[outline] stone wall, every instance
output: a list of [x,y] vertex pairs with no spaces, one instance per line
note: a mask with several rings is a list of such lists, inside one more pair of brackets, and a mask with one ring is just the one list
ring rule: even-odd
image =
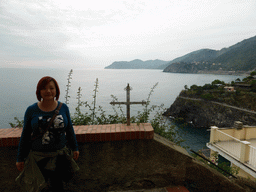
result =
[[[173,185],[181,185],[185,186],[192,191],[205,191],[210,192],[223,191],[242,192],[246,190],[232,181],[222,175],[218,172],[201,163],[194,159],[182,148],[156,134],[153,139],[121,140],[116,141],[90,142],[79,143],[80,157],[77,162],[80,168],[80,170],[66,187],[67,190],[75,192],[82,191],[107,191],[155,188]],[[0,191],[10,191],[15,192],[21,191],[14,181],[18,174],[15,165],[17,151],[17,147],[0,147],[1,154],[0,158],[1,166],[0,165],[1,178]]]

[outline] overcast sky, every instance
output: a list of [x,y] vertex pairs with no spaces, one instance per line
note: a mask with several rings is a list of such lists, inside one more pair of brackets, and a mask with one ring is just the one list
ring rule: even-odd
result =
[[256,0],[129,0],[125,1],[117,0],[6,0],[0,0],[0,67],[47,67],[82,68],[92,67],[103,68],[116,61],[130,61],[135,59],[148,60],[159,59],[169,61],[193,51],[204,48],[219,49],[230,46],[238,42],[256,35]]

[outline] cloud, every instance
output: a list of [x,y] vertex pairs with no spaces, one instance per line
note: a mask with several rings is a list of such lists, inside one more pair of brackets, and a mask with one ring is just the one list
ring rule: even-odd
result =
[[106,66],[117,60],[126,60],[141,59],[145,60],[154,59],[170,60],[201,48],[209,48],[218,49],[228,46],[255,35],[256,12],[255,14],[256,3],[254,0],[231,0],[202,0],[180,1],[172,0],[168,1],[162,0],[132,0],[128,1],[112,0],[107,1],[103,0],[88,1],[84,0],[57,0],[53,1],[47,0],[1,0],[0,5],[0,66],[29,66],[33,63],[39,66],[68,66],[73,65],[88,66],[97,65]]
[[0,17],[1,23],[0,27],[1,39],[0,38],[1,46],[1,50],[0,54],[6,58],[11,58],[19,60],[32,60],[47,61],[57,59],[64,59],[70,54],[74,54],[72,51],[67,49],[66,45],[70,38],[69,36],[65,34],[62,30],[62,26],[60,18],[56,15],[57,13],[52,11],[50,6],[46,7],[39,3],[28,2],[24,3],[23,1],[5,1],[1,7],[1,13]]

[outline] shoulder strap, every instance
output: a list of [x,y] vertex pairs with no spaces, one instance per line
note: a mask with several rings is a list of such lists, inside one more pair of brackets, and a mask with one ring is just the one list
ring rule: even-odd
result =
[[48,130],[52,124],[57,115],[58,115],[63,103],[61,101],[58,107],[55,111],[55,112],[50,121],[48,124],[47,128],[43,131],[44,132],[39,135],[35,136],[31,139],[33,141],[39,137],[40,136],[44,135]]
[[47,132],[47,131],[50,127],[57,115],[58,115],[63,103],[61,101],[58,107],[55,111],[55,112],[50,121],[48,124],[48,125],[45,131],[44,132],[44,133]]

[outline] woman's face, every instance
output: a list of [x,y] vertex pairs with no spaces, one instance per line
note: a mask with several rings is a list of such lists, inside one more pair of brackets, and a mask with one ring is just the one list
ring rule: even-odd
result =
[[56,89],[55,85],[53,81],[50,81],[40,92],[41,96],[43,100],[54,100],[55,96],[56,96]]

